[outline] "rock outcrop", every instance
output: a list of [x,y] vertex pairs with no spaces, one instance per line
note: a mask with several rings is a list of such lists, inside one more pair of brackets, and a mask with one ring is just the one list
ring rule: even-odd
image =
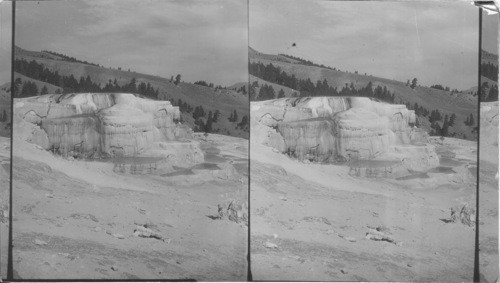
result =
[[[181,163],[193,164],[203,161],[203,155],[197,143],[189,139],[192,133],[189,128],[179,123],[180,113],[178,107],[174,107],[167,101],[156,101],[139,97],[129,93],[78,93],[76,94],[52,94],[29,98],[15,99],[14,106],[15,116],[23,121],[34,125],[24,139],[60,155],[78,158],[105,158],[142,156],[151,157],[162,157],[175,160],[174,164]],[[147,165],[148,171],[151,166]]]
[[[438,165],[439,160],[431,145],[426,145],[427,133],[413,126],[415,122],[415,113],[404,105],[395,105],[379,102],[369,98],[357,97],[315,97],[311,98],[288,98],[251,103],[252,141],[273,147],[282,152],[295,157],[301,160],[306,159],[317,162],[340,162],[354,160],[372,160],[389,157],[409,170],[420,170]],[[386,166],[382,166],[380,173],[384,174],[389,170]]]

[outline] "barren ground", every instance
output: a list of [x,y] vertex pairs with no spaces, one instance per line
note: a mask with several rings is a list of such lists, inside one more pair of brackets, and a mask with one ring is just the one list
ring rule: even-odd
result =
[[[233,199],[247,201],[248,188],[248,140],[218,135],[198,136],[205,154],[206,168],[180,168],[178,173],[168,177],[155,175],[130,175],[113,173],[113,163],[69,160],[51,154],[21,141],[15,149],[13,166],[14,194],[13,212],[14,258],[15,276],[19,279],[155,279],[246,280],[247,228],[246,224],[210,218],[217,213],[217,204]],[[138,225],[144,225],[158,232],[163,239],[136,237],[134,231]],[[224,168],[230,164],[236,169],[225,179],[217,168]]]
[[[437,139],[433,140],[442,154],[452,152],[457,155],[453,158],[441,160],[442,170],[436,170],[402,180],[350,177],[348,167],[337,165],[305,164],[263,146],[251,144],[251,265],[253,278],[257,280],[300,280],[351,281],[471,281],[473,274],[474,244],[474,228],[460,223],[449,222],[451,207],[467,203],[475,205],[475,175],[459,174],[466,165],[469,172],[475,172],[477,149],[476,142],[447,138],[443,141]],[[389,238],[380,241],[365,238],[367,233],[377,229]]]
[[6,278],[7,274],[7,266],[8,244],[8,212],[9,191],[10,169],[10,139],[5,137],[0,136],[0,162],[1,166],[0,171],[0,278]]

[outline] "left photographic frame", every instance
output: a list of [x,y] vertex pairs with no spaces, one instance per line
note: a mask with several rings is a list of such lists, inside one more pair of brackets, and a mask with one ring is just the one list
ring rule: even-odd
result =
[[24,1],[16,3],[13,94],[14,142],[12,170],[13,204],[13,279],[50,280],[166,280],[247,281],[248,212],[248,96],[245,90],[247,82],[247,1],[89,1]]
[[0,2],[0,97],[0,161],[1,165],[0,172],[0,278],[4,279],[7,278],[8,262],[9,234],[9,217],[10,175],[11,145],[11,59],[12,55],[11,51],[12,43],[12,2]]

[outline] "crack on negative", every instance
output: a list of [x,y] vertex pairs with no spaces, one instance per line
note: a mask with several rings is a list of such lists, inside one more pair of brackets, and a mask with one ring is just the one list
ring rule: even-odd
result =
[[498,119],[496,117],[500,116],[498,115],[500,114],[497,114],[493,116],[492,115],[491,120],[490,118],[488,122],[490,123],[494,120],[492,119]]
[[167,114],[169,114],[165,108],[162,108],[157,111],[158,112],[164,111],[167,116],[169,115]]
[[43,119],[47,117],[47,115],[43,116],[39,115],[38,113],[33,110],[28,110],[30,111],[25,112],[23,116],[23,119],[25,119],[27,114],[31,112],[35,114],[33,115],[35,115],[40,118]]
[[319,144],[315,145],[317,146],[313,146],[309,148],[310,150],[315,149],[316,149],[321,145]]
[[270,113],[266,113],[264,114],[260,117],[259,122],[263,119],[261,118],[264,118],[264,116],[268,116],[272,119],[278,122],[284,121],[283,120],[283,118],[279,119],[274,118]]
[[394,113],[393,116],[393,117],[399,114],[400,118],[403,119],[403,115],[402,112],[396,112],[398,113]]
[[80,147],[78,148],[82,147],[82,146],[84,142],[85,141],[82,141],[73,145],[73,148]]

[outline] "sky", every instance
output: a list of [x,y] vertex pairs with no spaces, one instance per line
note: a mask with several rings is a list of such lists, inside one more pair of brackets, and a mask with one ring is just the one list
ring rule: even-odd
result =
[[[403,81],[416,77],[421,85],[439,84],[459,89],[468,89],[477,84],[478,33],[478,10],[468,1],[443,2],[427,1],[423,2],[325,1],[267,0],[251,0],[249,16],[250,28],[250,46],[260,52],[273,54],[284,53],[304,58],[314,62],[354,72],[365,73],[381,77]],[[296,47],[291,46],[296,42]]]
[[11,78],[11,50],[12,22],[12,3],[3,1],[5,2],[0,2],[0,85],[10,82]]
[[487,13],[483,11],[483,32],[482,45],[483,49],[491,53],[498,54],[498,27],[499,15],[497,14],[491,15],[487,15]]
[[16,13],[16,45],[22,48],[35,51],[46,50],[54,51],[109,67],[121,67],[125,70],[129,68],[134,71],[169,78],[173,75],[181,74],[183,81],[191,82],[202,80],[228,86],[248,79],[247,63],[248,59],[248,12],[246,0],[216,0],[204,1],[182,0],[147,0],[141,1],[119,0],[68,0],[64,1],[43,1],[17,2]]

